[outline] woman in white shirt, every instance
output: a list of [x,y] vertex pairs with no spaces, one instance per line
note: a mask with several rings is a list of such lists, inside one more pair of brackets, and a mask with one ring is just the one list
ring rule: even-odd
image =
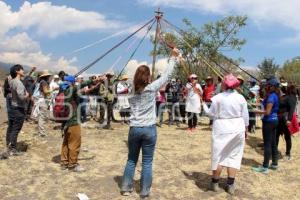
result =
[[190,132],[196,129],[197,121],[197,116],[201,111],[201,97],[203,93],[202,89],[199,83],[198,82],[198,78],[196,74],[192,74],[189,78],[189,82],[186,85],[187,92],[186,105],[186,111],[188,114],[188,131],[190,131]]
[[244,97],[234,90],[239,86],[239,80],[231,74],[226,76],[225,76],[222,84],[223,92],[213,97],[211,106],[208,110],[207,104],[203,103],[203,109],[213,118],[212,141],[212,177],[211,188],[214,192],[219,190],[219,180],[223,167],[227,168],[228,177],[226,190],[229,194],[233,194],[235,189],[234,181],[237,172],[240,168],[244,149],[245,135],[249,121],[249,116],[247,107],[247,103]]

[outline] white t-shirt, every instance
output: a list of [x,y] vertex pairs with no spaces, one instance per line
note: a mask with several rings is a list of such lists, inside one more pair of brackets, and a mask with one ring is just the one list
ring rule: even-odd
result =
[[58,90],[59,89],[59,85],[58,82],[52,81],[51,81],[50,85],[50,89],[51,91]]
[[[186,101],[186,112],[199,113],[201,112],[201,105],[200,98],[199,94],[195,93],[191,83],[187,83],[186,85],[186,89],[188,90]],[[203,93],[201,86],[198,83],[194,86],[200,91],[200,95],[204,94]]]

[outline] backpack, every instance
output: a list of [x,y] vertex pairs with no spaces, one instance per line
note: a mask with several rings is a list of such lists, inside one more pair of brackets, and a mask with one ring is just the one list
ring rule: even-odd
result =
[[53,108],[53,115],[54,119],[56,122],[60,122],[62,123],[68,120],[69,118],[70,112],[70,108],[66,105],[64,101],[65,99],[65,95],[63,91],[60,91],[55,98],[55,102]]

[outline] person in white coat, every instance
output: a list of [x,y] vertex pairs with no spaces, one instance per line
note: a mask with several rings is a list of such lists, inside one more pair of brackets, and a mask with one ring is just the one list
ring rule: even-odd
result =
[[123,75],[117,85],[118,104],[118,105],[120,112],[120,116],[122,117],[123,123],[128,123],[128,120],[127,122],[126,117],[129,118],[130,116],[130,105],[128,100],[128,96],[130,92],[130,85],[127,83],[128,77],[127,75]]
[[202,88],[198,82],[198,78],[196,74],[192,74],[189,78],[189,82],[186,85],[187,94],[186,101],[186,111],[188,115],[188,131],[192,132],[193,131],[196,129],[197,121],[197,117],[201,111],[201,97],[203,94]]
[[228,175],[226,190],[229,194],[234,194],[235,188],[234,182],[237,171],[240,169],[244,149],[245,139],[245,135],[249,121],[249,117],[246,99],[234,89],[239,86],[239,82],[237,78],[231,74],[224,77],[222,85],[223,92],[213,97],[211,106],[209,109],[205,103],[203,103],[203,108],[208,115],[213,118],[212,139],[212,157],[211,155],[212,163],[212,181],[210,186],[213,191],[219,191],[219,179],[223,168],[226,167]]

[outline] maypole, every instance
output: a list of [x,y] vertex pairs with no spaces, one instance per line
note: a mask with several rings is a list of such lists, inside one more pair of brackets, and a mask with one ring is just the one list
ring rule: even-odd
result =
[[157,48],[158,37],[160,33],[159,23],[161,18],[163,17],[163,12],[160,11],[160,9],[159,7],[157,11],[155,11],[156,15],[155,14],[156,22],[156,30],[154,42],[153,56],[152,69],[152,80],[156,79],[155,78],[155,66],[156,62]]

